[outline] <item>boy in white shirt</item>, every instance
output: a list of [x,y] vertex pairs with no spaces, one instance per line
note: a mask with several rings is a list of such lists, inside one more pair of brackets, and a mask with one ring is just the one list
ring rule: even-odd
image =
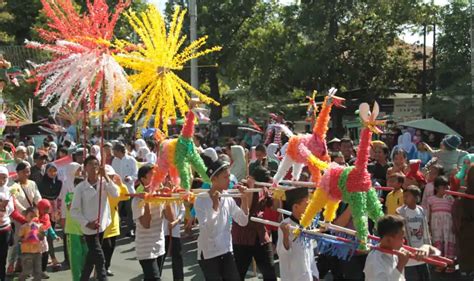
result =
[[280,275],[282,281],[308,281],[319,280],[319,274],[314,255],[314,245],[311,241],[310,245],[300,237],[295,239],[291,226],[298,227],[300,219],[308,204],[309,196],[307,188],[297,188],[285,191],[287,207],[292,212],[291,216],[283,220],[278,231],[278,235],[277,252],[279,257]]
[[[421,192],[417,186],[411,185],[405,189],[403,195],[405,204],[397,209],[397,213],[405,219],[405,231],[407,244],[412,247],[416,248],[420,248],[426,245],[431,245],[431,242],[428,223],[426,214],[423,208],[417,204],[421,196]],[[405,277],[407,280],[422,281],[427,281],[431,280],[430,272],[427,264],[422,261],[410,260],[406,266],[405,271]]]
[[228,163],[217,160],[208,166],[207,174],[211,180],[212,184],[207,197],[198,197],[194,205],[197,218],[199,222],[198,253],[198,261],[206,280],[226,280],[241,281],[232,252],[231,221],[230,217],[241,226],[247,225],[249,208],[248,205],[252,193],[245,193],[245,187],[238,188],[242,194],[242,201],[240,209],[232,197],[219,197],[228,188],[230,180],[230,168]]
[[376,250],[370,252],[367,258],[364,270],[366,281],[405,281],[404,269],[409,259],[408,253],[400,250],[403,244],[405,233],[404,219],[397,215],[387,215],[378,220],[377,226],[378,233],[381,238],[379,247],[385,249],[398,251],[398,255],[389,254]]
[[97,274],[97,280],[107,280],[105,264],[105,257],[101,246],[105,229],[111,224],[111,213],[108,201],[108,196],[115,198],[119,196],[119,189],[110,179],[105,172],[104,167],[100,167],[98,159],[94,156],[88,156],[84,162],[84,169],[87,175],[87,179],[78,184],[74,190],[74,196],[70,211],[72,217],[79,222],[88,248],[88,252],[81,276],[81,280],[88,280],[94,266]]
[[[165,258],[171,249],[173,280],[177,281],[184,280],[184,275],[183,266],[184,266],[182,254],[182,250],[180,228],[180,223],[184,216],[185,212],[185,207],[183,203],[177,204],[171,206],[174,210],[174,214],[176,214],[176,219],[170,223],[165,217],[163,226],[164,230],[165,240]],[[163,257],[163,264],[165,260]]]

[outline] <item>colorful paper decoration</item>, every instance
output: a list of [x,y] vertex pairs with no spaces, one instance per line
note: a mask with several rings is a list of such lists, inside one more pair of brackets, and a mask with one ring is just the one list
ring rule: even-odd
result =
[[[43,12],[48,20],[48,30],[38,29],[40,36],[48,43],[27,42],[27,47],[48,51],[53,54],[53,59],[49,62],[36,66],[36,80],[38,84],[35,94],[41,96],[43,106],[52,103],[50,110],[53,114],[57,114],[63,105],[69,104],[76,110],[83,100],[88,101],[91,109],[109,113],[119,110],[126,105],[128,101],[133,94],[133,90],[127,79],[124,71],[112,56],[111,43],[113,32],[119,16],[130,3],[130,0],[119,0],[113,13],[109,13],[109,8],[105,0],[87,0],[88,12],[82,15],[77,12],[71,0],[41,0],[43,7]],[[102,94],[105,101],[102,105]]]
[[181,187],[187,191],[189,191],[191,187],[191,181],[192,177],[191,172],[191,166],[200,176],[204,182],[210,182],[210,180],[206,173],[207,169],[202,159],[197,151],[193,141],[194,131],[195,114],[191,111],[189,111],[186,117],[185,123],[182,129],[181,135],[176,139],[171,139],[163,140],[161,144],[150,190],[153,191],[159,188],[160,184],[163,182],[167,175],[169,175],[173,184]]
[[125,119],[126,123],[133,115],[137,121],[142,113],[146,113],[145,127],[154,113],[155,117],[155,128],[162,126],[163,131],[167,134],[168,120],[176,115],[177,110],[183,117],[189,109],[187,103],[190,98],[188,93],[195,95],[204,103],[219,105],[216,101],[206,96],[179,77],[175,72],[183,69],[186,63],[192,59],[220,50],[222,47],[213,47],[209,49],[199,50],[206,44],[207,36],[202,37],[183,49],[182,47],[187,38],[181,32],[185,12],[176,7],[172,20],[167,31],[165,22],[162,16],[153,5],[149,5],[147,11],[139,14],[132,12],[125,14],[134,30],[144,43],[139,45],[119,39],[115,45],[122,51],[114,57],[123,66],[136,72],[129,76],[129,80],[136,91],[142,93],[133,105]]
[[351,206],[353,222],[357,232],[357,238],[362,242],[359,249],[367,250],[368,222],[368,217],[376,222],[383,214],[381,204],[374,188],[372,188],[371,177],[367,170],[372,133],[380,133],[381,131],[377,126],[384,122],[376,120],[379,110],[379,106],[375,102],[372,114],[368,104],[364,103],[359,106],[359,115],[364,126],[361,132],[359,147],[355,166],[345,167],[332,163],[329,169],[324,173],[319,187],[315,192],[305,213],[311,214],[316,214],[324,208],[324,217],[325,221],[330,222],[335,219],[338,206],[341,199]]

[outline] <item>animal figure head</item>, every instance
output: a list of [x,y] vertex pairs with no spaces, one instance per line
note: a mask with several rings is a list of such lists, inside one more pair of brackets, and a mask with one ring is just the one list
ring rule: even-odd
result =
[[379,112],[379,106],[377,102],[374,102],[374,105],[371,113],[370,108],[370,106],[366,103],[362,103],[359,107],[359,116],[364,126],[365,127],[369,128],[373,133],[378,134],[383,133],[383,132],[378,126],[385,124],[385,120],[376,120],[378,116]]
[[328,95],[327,103],[329,104],[333,103],[336,107],[344,108],[346,107],[342,104],[345,100],[346,99],[337,96],[336,97],[337,89],[333,87],[329,90]]

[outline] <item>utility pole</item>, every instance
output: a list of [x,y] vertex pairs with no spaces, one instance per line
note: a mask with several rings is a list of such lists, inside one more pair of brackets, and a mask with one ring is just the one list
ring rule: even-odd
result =
[[471,50],[471,107],[474,107],[474,0],[471,0],[471,24],[470,28]]
[[426,119],[426,106],[427,86],[427,79],[426,70],[427,66],[426,49],[427,26],[427,25],[428,24],[424,23],[423,34],[423,60],[422,81],[422,117]]
[[[198,39],[197,38],[197,6],[196,1],[198,0],[189,0],[189,4],[190,26],[190,38],[191,42],[193,42]],[[198,89],[199,85],[198,76],[198,63],[196,58],[191,60],[191,86],[197,89]]]
[[[433,94],[436,90],[436,22],[437,18],[435,13],[433,16],[433,38],[432,57],[432,92]],[[432,1],[432,5],[434,5],[434,0]]]

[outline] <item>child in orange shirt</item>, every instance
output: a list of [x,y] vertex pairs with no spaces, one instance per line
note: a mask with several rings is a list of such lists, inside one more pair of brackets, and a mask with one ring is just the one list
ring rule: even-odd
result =
[[29,207],[26,211],[26,217],[27,223],[20,228],[19,235],[21,242],[21,251],[22,271],[19,276],[19,281],[25,281],[29,275],[32,275],[34,281],[40,281],[42,276],[42,243],[41,243],[45,236],[38,221],[38,210],[34,207]]

